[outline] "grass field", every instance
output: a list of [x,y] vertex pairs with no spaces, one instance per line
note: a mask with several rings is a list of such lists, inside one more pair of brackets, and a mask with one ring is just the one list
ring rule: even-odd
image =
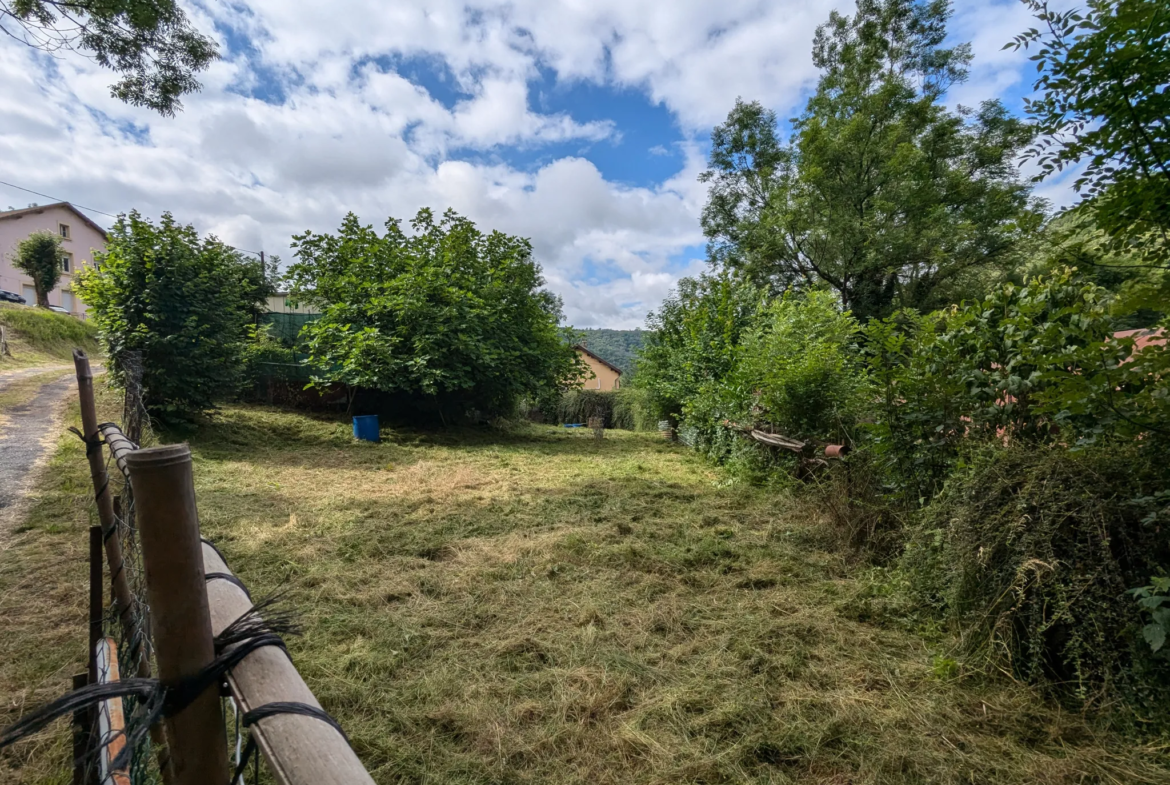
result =
[[[1167,750],[1114,737],[1014,683],[968,671],[947,659],[950,641],[854,620],[866,572],[833,547],[815,508],[772,491],[733,484],[689,452],[645,434],[611,432],[597,445],[588,433],[529,426],[515,431],[387,432],[381,445],[353,443],[346,423],[265,408],[229,407],[192,440],[202,525],[257,597],[277,592],[300,614],[306,633],[289,643],[294,659],[323,704],[344,726],[378,783],[1113,783],[1168,782]],[[0,694],[6,696],[0,723],[59,693],[82,667],[85,528],[92,516],[81,444],[64,438],[30,520],[0,559]],[[8,781],[65,783],[66,727],[60,726],[0,757]]]

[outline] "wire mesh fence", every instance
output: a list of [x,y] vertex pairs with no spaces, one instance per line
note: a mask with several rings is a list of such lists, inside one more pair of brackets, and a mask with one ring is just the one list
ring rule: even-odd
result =
[[[104,423],[99,428],[106,451],[106,467],[110,491],[113,495],[115,535],[121,541],[122,569],[134,601],[129,607],[121,607],[112,596],[103,618],[103,634],[112,642],[116,657],[117,674],[149,677],[155,670],[150,623],[150,610],[142,552],[135,524],[135,504],[124,454],[138,447],[114,423]],[[151,785],[162,782],[157,754],[151,737],[147,736],[131,750],[127,774],[131,785]],[[131,400],[132,392],[126,391],[125,422],[131,422],[140,434],[149,427],[149,419],[141,405],[141,395],[135,396],[137,403]],[[127,696],[120,707],[125,717],[136,717],[142,701],[133,696]],[[120,736],[116,732],[108,737],[98,737],[98,748],[104,750],[119,741]],[[116,677],[108,671],[98,674],[99,680]],[[94,764],[105,759],[100,754]],[[117,576],[110,574],[110,582]]]
[[286,346],[291,347],[297,345],[300,333],[305,324],[321,318],[320,314],[269,313],[265,313],[261,318],[262,323],[267,325],[273,336]]
[[[74,677],[72,691],[23,717],[11,727],[0,730],[0,749],[32,736],[59,718],[73,717],[73,782],[89,785],[153,785],[157,783],[235,785],[272,781],[297,785],[329,781],[371,785],[373,781],[353,751],[341,726],[322,708],[297,671],[281,636],[299,632],[293,614],[278,608],[272,598],[254,603],[246,587],[231,571],[219,550],[198,532],[190,451],[185,444],[141,450],[116,423],[98,423],[89,359],[79,349],[75,352],[83,429],[72,429],[84,441],[94,489],[91,502],[102,525],[90,528],[90,640],[87,672]],[[150,421],[142,404],[141,373],[122,367],[119,375],[127,380],[123,419],[139,436],[150,433]],[[186,654],[205,645],[211,654],[191,660]],[[203,621],[192,623],[201,602]],[[108,604],[102,584],[110,586]],[[204,722],[190,723],[196,712]],[[265,723],[280,714],[281,723]],[[269,765],[262,772],[261,753]]]
[[[150,675],[155,669],[150,623],[150,610],[142,551],[134,521],[135,505],[126,456],[139,447],[114,423],[103,423],[98,427],[107,450],[106,463],[110,488],[114,495],[116,535],[122,542],[123,569],[136,601],[131,608],[123,609],[111,601],[103,617],[103,642],[98,651],[116,652],[115,656],[98,657],[97,683],[117,682],[121,674]],[[144,736],[129,743],[125,731],[127,723],[133,725],[148,705],[140,697],[130,695],[99,704],[96,727],[97,735],[91,754],[85,759],[86,777],[98,774],[97,782],[119,785],[151,785],[163,783],[157,737]],[[231,785],[243,785],[260,781],[259,756],[255,756],[252,767],[243,766],[248,732],[241,720],[243,714],[232,695],[221,698],[228,745],[233,771],[240,770]],[[144,410],[127,402],[126,411],[140,410],[139,428],[149,429],[149,419]],[[113,763],[126,746],[130,747],[124,767],[114,770]]]

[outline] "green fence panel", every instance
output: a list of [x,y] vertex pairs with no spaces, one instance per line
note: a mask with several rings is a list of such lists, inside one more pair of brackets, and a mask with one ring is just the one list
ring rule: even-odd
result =
[[271,329],[272,335],[288,347],[294,347],[303,326],[309,322],[320,318],[320,314],[268,313],[262,317],[261,323],[269,325]]

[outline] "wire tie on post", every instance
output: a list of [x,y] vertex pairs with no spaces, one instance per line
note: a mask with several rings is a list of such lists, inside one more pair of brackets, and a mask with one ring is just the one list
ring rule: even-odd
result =
[[205,581],[209,582],[213,580],[222,580],[230,583],[236,586],[242,590],[251,602],[252,597],[249,591],[242,581],[236,576],[230,573],[226,573],[214,572],[205,574]]

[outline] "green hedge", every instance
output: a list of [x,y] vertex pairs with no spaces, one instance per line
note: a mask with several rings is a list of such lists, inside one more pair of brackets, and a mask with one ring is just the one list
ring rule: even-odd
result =
[[614,391],[572,389],[543,401],[531,402],[521,410],[531,418],[537,413],[537,419],[556,424],[586,423],[590,417],[603,417],[606,427],[628,430],[654,430],[656,425],[647,391],[636,388],[627,388]]

